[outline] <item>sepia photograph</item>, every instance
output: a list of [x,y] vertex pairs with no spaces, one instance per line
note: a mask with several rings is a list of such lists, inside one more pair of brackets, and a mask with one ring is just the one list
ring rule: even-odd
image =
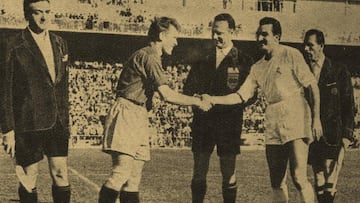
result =
[[0,203],[250,203],[360,203],[360,0],[0,0]]

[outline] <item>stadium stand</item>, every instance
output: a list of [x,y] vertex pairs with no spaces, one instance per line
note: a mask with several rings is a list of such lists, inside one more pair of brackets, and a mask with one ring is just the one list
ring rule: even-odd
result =
[[[69,87],[70,99],[70,117],[72,141],[73,146],[84,144],[87,146],[101,144],[101,140],[103,135],[103,126],[107,112],[110,108],[111,104],[115,101],[115,90],[117,81],[121,73],[122,67],[122,63],[112,64],[101,62],[84,62],[76,61],[69,66],[70,74],[70,83]],[[191,107],[180,106],[168,103],[161,100],[160,96],[156,94],[153,99],[153,108],[149,113],[149,119],[153,132],[149,138],[149,142],[152,147],[183,147],[191,145],[191,139],[190,135],[191,129],[190,124],[192,120],[192,111]],[[244,121],[244,133],[264,133],[264,111],[266,104],[265,99],[259,99],[256,103],[250,106],[245,110]],[[188,73],[191,68],[189,65],[168,66],[166,69],[169,79],[170,87],[182,93],[182,88]]]

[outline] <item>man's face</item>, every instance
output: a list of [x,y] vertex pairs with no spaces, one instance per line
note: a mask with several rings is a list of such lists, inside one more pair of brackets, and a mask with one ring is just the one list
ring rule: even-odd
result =
[[314,34],[315,35],[310,35],[308,39],[304,43],[304,47],[305,55],[306,59],[310,62],[316,62],[318,61],[320,57],[323,52],[323,48],[324,46],[320,44],[318,44],[316,35]]
[[226,21],[215,21],[212,28],[212,38],[215,42],[217,47],[221,49],[226,48],[231,45],[232,35],[233,30],[229,28],[228,22]]
[[269,53],[270,52],[273,50],[274,46],[275,45],[279,44],[279,36],[273,34],[272,25],[273,24],[270,24],[260,25],[257,31],[256,36],[257,42],[261,50],[262,50]]
[[27,17],[29,24],[30,29],[36,33],[40,33],[47,29],[48,29],[48,27],[50,19],[50,6],[49,2],[45,1],[38,1],[40,2],[31,3],[29,6],[29,13]]
[[168,31],[160,33],[161,37],[162,45],[162,49],[163,53],[165,53],[169,55],[173,54],[172,53],[173,48],[178,45],[177,40],[177,38],[179,34],[178,30],[172,25],[171,24],[168,30]]

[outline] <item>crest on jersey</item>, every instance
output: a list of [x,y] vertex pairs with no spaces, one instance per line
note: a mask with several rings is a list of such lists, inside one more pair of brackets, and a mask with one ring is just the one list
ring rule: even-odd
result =
[[238,88],[239,82],[239,76],[240,72],[238,67],[228,67],[227,70],[227,86],[232,90],[236,90],[234,89]]

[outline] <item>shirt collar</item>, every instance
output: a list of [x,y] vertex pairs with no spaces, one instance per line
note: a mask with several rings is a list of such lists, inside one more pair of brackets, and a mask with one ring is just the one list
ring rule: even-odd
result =
[[324,63],[325,59],[325,55],[323,53],[319,56],[319,60],[313,63],[317,64],[319,67],[322,67]]
[[228,54],[233,47],[233,43],[231,42],[230,46],[229,46],[225,48],[221,49],[217,47],[216,48],[217,53],[223,53],[225,57],[227,54],[228,56]]
[[34,32],[28,27],[27,28],[30,32],[34,39],[38,39],[45,40],[49,37],[49,33],[48,30],[44,30],[44,31],[38,34]]

